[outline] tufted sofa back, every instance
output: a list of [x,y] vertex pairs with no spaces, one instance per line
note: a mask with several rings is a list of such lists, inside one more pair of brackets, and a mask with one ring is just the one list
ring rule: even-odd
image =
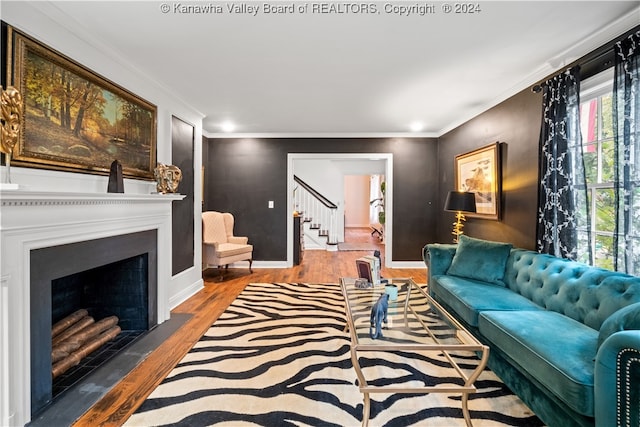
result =
[[620,308],[640,301],[640,278],[589,266],[549,255],[521,249],[512,249],[507,263],[504,280],[507,287],[545,308],[568,316],[594,329],[599,330],[604,320]]

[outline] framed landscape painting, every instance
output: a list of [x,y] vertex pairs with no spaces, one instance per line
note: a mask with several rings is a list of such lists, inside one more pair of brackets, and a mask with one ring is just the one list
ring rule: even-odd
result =
[[156,166],[156,122],[157,108],[153,105],[48,47],[9,27],[8,31],[9,79],[22,94],[24,110],[21,137],[14,150],[13,165],[108,175],[111,163],[116,159],[122,164],[123,176],[153,180],[153,171]]
[[500,212],[501,184],[500,149],[500,144],[497,142],[467,153],[456,156],[454,166],[456,191],[475,192],[476,206],[476,213],[465,213],[465,216],[499,220]]

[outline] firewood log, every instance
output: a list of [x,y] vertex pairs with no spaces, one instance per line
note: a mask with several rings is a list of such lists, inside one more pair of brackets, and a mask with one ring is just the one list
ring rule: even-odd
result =
[[52,346],[55,347],[62,342],[75,334],[79,331],[94,323],[96,321],[90,316],[85,316],[77,322],[63,331],[57,335],[52,339]]
[[67,357],[56,363],[52,367],[52,377],[54,379],[65,372],[72,367],[78,365],[82,359],[96,350],[109,341],[113,339],[121,332],[121,328],[118,326],[114,326],[89,340],[87,343],[71,354]]
[[66,342],[52,348],[52,352],[51,355],[52,359],[52,363],[54,363],[65,358],[74,351],[80,348],[81,343],[77,342]]
[[84,309],[80,309],[68,316],[54,324],[52,328],[52,337],[56,336],[61,332],[75,323],[82,318],[88,315],[88,311]]
[[52,362],[53,363],[55,363],[69,356],[69,353],[61,349],[53,349],[51,354]]
[[119,319],[115,316],[110,316],[103,319],[84,328],[76,333],[72,336],[57,344],[60,345],[70,343],[78,343],[78,346],[80,346],[87,341],[93,337],[110,328],[117,325]]

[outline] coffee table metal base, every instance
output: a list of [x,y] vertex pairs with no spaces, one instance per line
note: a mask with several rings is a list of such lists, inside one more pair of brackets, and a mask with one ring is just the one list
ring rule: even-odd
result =
[[[349,331],[351,338],[351,358],[359,383],[359,389],[363,396],[363,411],[362,426],[367,427],[370,415],[372,393],[387,394],[403,393],[420,394],[437,393],[460,394],[463,415],[467,426],[471,427],[472,423],[468,407],[468,395],[476,392],[475,382],[486,366],[489,355],[489,348],[479,342],[470,334],[418,285],[411,279],[394,279],[393,282],[406,291],[396,323],[403,323],[405,329],[409,329],[410,320],[420,324],[428,338],[410,342],[412,337],[408,337],[401,343],[387,341],[383,339],[369,340],[363,330],[367,312],[372,306],[368,303],[362,304],[362,299],[372,301],[384,289],[368,290],[373,296],[369,297],[361,290],[356,290],[352,285],[353,279],[341,278],[340,282],[345,300],[347,319],[345,331]],[[444,356],[463,381],[463,385],[432,386],[414,387],[376,386],[369,385],[365,377],[358,358],[359,353],[368,352],[394,352],[397,351],[422,352],[435,352]],[[440,316],[443,324],[450,325],[455,340],[449,339],[444,342],[430,328],[423,318],[423,314],[412,307],[412,294],[417,296],[422,308],[428,305],[428,310]],[[462,370],[451,354],[455,352],[470,352],[480,354],[478,366],[469,374]],[[356,317],[360,322],[355,325]]]

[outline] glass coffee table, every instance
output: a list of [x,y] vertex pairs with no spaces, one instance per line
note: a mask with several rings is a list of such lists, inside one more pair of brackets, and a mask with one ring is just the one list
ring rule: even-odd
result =
[[[462,394],[462,411],[467,427],[472,425],[468,407],[468,395],[477,391],[474,383],[486,366],[489,354],[489,348],[481,343],[473,336],[428,294],[425,285],[417,285],[412,278],[389,279],[389,284],[395,285],[397,290],[397,299],[389,301],[386,327],[382,329],[382,336],[372,340],[370,334],[371,308],[385,290],[384,285],[366,289],[355,288],[355,278],[340,278],[340,284],[345,301],[347,326],[351,339],[351,357],[359,383],[359,388],[364,397],[363,418],[362,425],[366,427],[369,422],[371,393],[433,393]],[[376,353],[402,352],[431,353],[444,360],[460,378],[460,384],[436,384],[432,385],[413,383],[392,384],[376,386],[371,384],[375,379],[366,380],[359,358],[364,353]],[[462,368],[459,363],[461,359],[465,365],[470,364],[469,355],[476,356],[480,359],[475,369]],[[429,369],[431,364],[425,361],[423,368],[426,373]],[[366,373],[371,374],[372,370],[368,369]]]

